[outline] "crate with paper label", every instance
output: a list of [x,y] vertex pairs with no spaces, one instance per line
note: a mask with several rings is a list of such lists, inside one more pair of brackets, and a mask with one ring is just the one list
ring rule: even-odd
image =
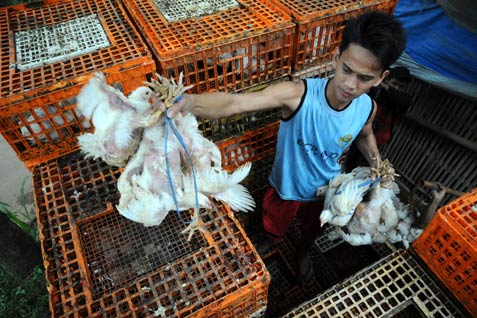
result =
[[341,37],[345,21],[351,17],[357,16],[369,10],[377,10],[389,13],[393,13],[398,0],[368,0],[364,1],[352,0],[315,1],[313,0],[272,0],[276,5],[292,17],[293,21],[296,25],[293,51],[292,77],[299,78],[317,76],[321,76],[329,71],[331,67],[331,60],[333,52],[339,45],[341,41]]
[[144,36],[157,61],[158,71],[162,76],[178,78],[180,71],[184,74],[187,85],[195,85],[190,92],[199,93],[217,91],[238,91],[289,75],[291,70],[292,47],[294,27],[290,17],[267,1],[236,0],[227,0],[206,2],[202,1],[177,1],[173,3],[165,0],[143,0],[139,1],[125,0],[124,4]]
[[15,151],[20,160],[30,169],[36,164],[78,149],[76,137],[90,128],[82,121],[75,109],[76,105],[75,97],[92,72],[102,72],[106,75],[107,81],[127,94],[142,84],[148,74],[154,73],[155,65],[152,57],[121,6],[114,0],[86,1],[49,1],[0,8],[0,130],[5,139]]
[[431,270],[465,307],[471,313],[477,313],[477,188],[472,191],[460,197],[438,210],[426,230],[413,244],[414,249]]

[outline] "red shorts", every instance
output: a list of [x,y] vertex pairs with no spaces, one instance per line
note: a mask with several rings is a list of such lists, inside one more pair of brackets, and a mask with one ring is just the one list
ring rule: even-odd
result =
[[299,219],[303,239],[308,240],[314,240],[323,230],[320,224],[320,215],[323,208],[324,201],[305,202],[284,200],[280,198],[274,188],[269,186],[266,190],[262,206],[262,219],[264,230],[272,240],[277,241],[284,237],[295,218]]

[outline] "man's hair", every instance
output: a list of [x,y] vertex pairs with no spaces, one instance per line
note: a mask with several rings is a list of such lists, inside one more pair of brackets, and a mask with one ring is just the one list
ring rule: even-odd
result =
[[340,45],[340,55],[344,52],[351,43],[359,45],[368,50],[375,55],[380,63],[383,70],[387,70],[399,57],[405,48],[407,39],[405,31],[400,21],[392,15],[376,11],[369,11],[357,17],[351,18],[347,21],[343,32],[342,41]]

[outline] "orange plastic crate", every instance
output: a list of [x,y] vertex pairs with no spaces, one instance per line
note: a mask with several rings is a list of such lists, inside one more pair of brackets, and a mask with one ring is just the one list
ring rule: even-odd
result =
[[[33,176],[41,245],[49,293],[52,317],[154,317],[259,317],[265,312],[270,275],[242,228],[226,205],[216,204],[213,209],[201,209],[200,214],[206,228],[206,233],[196,232],[189,243],[186,239],[186,235],[179,233],[186,227],[172,210],[160,226],[146,227],[122,217],[113,207],[120,197],[115,184],[122,170],[109,166],[101,161],[83,159],[77,152],[41,164],[35,167]],[[181,219],[190,220],[190,211],[181,211]]]
[[477,188],[473,191],[459,198],[438,210],[425,230],[413,244],[415,251],[436,275],[439,279],[467,309],[474,316],[477,312]]
[[125,5],[150,46],[157,61],[159,72],[164,76],[177,78],[180,72],[184,73],[187,85],[195,85],[191,92],[199,93],[214,91],[236,91],[289,75],[291,70],[291,64],[294,26],[290,17],[267,1],[240,0],[239,5],[209,15],[173,21],[167,21],[165,12],[156,3],[168,4],[176,10],[180,10],[177,0],[174,4],[167,1],[155,0],[123,0]]
[[376,10],[393,13],[398,0],[367,0],[363,1],[355,0],[337,0],[327,1],[305,0],[272,0],[276,5],[291,16],[296,25],[293,56],[292,73],[296,77],[301,75],[303,77],[302,71],[313,70],[313,73],[308,72],[307,77],[321,75],[326,69],[331,60],[334,49],[339,46],[345,21],[351,17],[356,16],[368,10]]
[[75,110],[75,97],[92,72],[97,71],[104,72],[109,83],[123,90],[126,94],[144,83],[147,74],[153,73],[155,69],[154,61],[120,4],[115,0],[49,1],[0,8],[0,131],[4,137],[27,167],[31,169],[34,165],[77,149],[76,136],[87,131]]
[[217,144],[217,146],[221,152],[222,156],[222,167],[228,170],[232,170],[249,161],[255,162],[268,157],[274,157],[277,138],[277,134],[279,126],[279,121],[277,121],[261,127],[253,131],[248,131],[238,137],[225,140]]

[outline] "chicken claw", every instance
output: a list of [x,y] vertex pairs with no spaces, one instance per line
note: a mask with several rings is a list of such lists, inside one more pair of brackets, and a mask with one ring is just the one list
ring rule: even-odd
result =
[[187,86],[182,85],[183,77],[183,73],[181,72],[177,84],[173,78],[170,80],[160,74],[156,73],[157,80],[153,78],[151,82],[145,82],[145,84],[152,88],[156,94],[164,103],[167,108],[171,107],[177,99],[179,97],[185,92],[189,89],[193,87],[193,85]]
[[189,225],[180,233],[185,234],[189,233],[188,234],[187,241],[190,241],[193,235],[197,230],[203,233],[207,233],[202,223],[199,219],[198,211],[195,211],[191,221]]
[[381,177],[381,186],[387,188],[391,186],[391,182],[395,180],[395,177],[400,175],[395,173],[395,170],[389,160],[387,159],[383,161],[378,159],[376,168],[371,168],[376,174],[377,177]]

